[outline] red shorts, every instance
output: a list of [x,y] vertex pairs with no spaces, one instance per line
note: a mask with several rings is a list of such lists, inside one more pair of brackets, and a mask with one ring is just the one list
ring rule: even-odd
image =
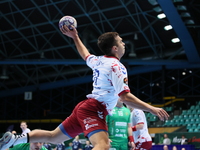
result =
[[63,133],[73,138],[81,133],[85,133],[83,134],[87,137],[88,134],[96,130],[104,131],[108,131],[106,123],[105,118],[108,113],[107,114],[106,106],[104,105],[100,102],[94,99],[88,99],[83,101],[82,101],[79,103],[77,105],[74,109],[71,115],[62,122],[60,126],[59,126]]
[[146,150],[150,150],[152,147],[152,141],[147,141],[145,142],[140,143],[140,142],[135,143],[136,148],[134,149],[137,150],[141,150],[139,149]]

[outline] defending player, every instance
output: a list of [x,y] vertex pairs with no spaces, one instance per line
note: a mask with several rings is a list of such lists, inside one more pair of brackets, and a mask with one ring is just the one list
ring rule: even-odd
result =
[[129,109],[124,106],[120,101],[118,101],[116,107],[114,107],[114,108],[111,115],[107,115],[106,120],[108,126],[108,130],[109,138],[111,141],[110,146],[111,144],[111,146],[110,150],[128,150],[128,143],[132,150],[136,147],[135,146],[132,131],[130,117],[131,114]]

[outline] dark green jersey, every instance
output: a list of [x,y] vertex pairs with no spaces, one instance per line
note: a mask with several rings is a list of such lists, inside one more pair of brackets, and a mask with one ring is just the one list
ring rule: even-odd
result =
[[[9,150],[30,150],[30,143],[22,143],[24,144],[19,144],[14,146],[13,148],[9,148]],[[47,150],[43,145],[42,148],[39,150]]]
[[110,115],[107,116],[106,119],[108,127],[109,138],[114,142],[120,143],[123,142],[128,142],[128,123],[130,123],[130,110],[124,106],[120,108],[119,107],[115,107],[113,110],[112,116]]

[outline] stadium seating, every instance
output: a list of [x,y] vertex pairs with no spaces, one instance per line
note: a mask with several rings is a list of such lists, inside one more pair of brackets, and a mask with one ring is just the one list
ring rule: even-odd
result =
[[[174,127],[185,126],[188,132],[200,132],[200,101],[195,104],[197,105],[193,105],[187,110],[182,110],[182,113],[179,115],[174,115],[172,119],[168,120],[167,120],[160,126],[167,127]],[[149,118],[149,122],[151,123],[157,121],[159,120],[158,117],[155,116],[150,113],[146,113],[145,115]],[[169,113],[173,112],[173,107],[170,106],[162,108],[164,109]]]

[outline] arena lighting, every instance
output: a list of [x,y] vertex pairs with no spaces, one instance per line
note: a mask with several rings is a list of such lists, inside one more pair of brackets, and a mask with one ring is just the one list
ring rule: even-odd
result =
[[186,75],[186,72],[182,72],[182,75]]
[[159,14],[158,13],[157,18],[160,19],[166,18],[166,15],[163,13]]
[[174,38],[171,40],[173,43],[177,43],[180,42],[180,39],[178,38]]
[[170,25],[168,25],[163,28],[167,31],[172,29],[172,26]]

